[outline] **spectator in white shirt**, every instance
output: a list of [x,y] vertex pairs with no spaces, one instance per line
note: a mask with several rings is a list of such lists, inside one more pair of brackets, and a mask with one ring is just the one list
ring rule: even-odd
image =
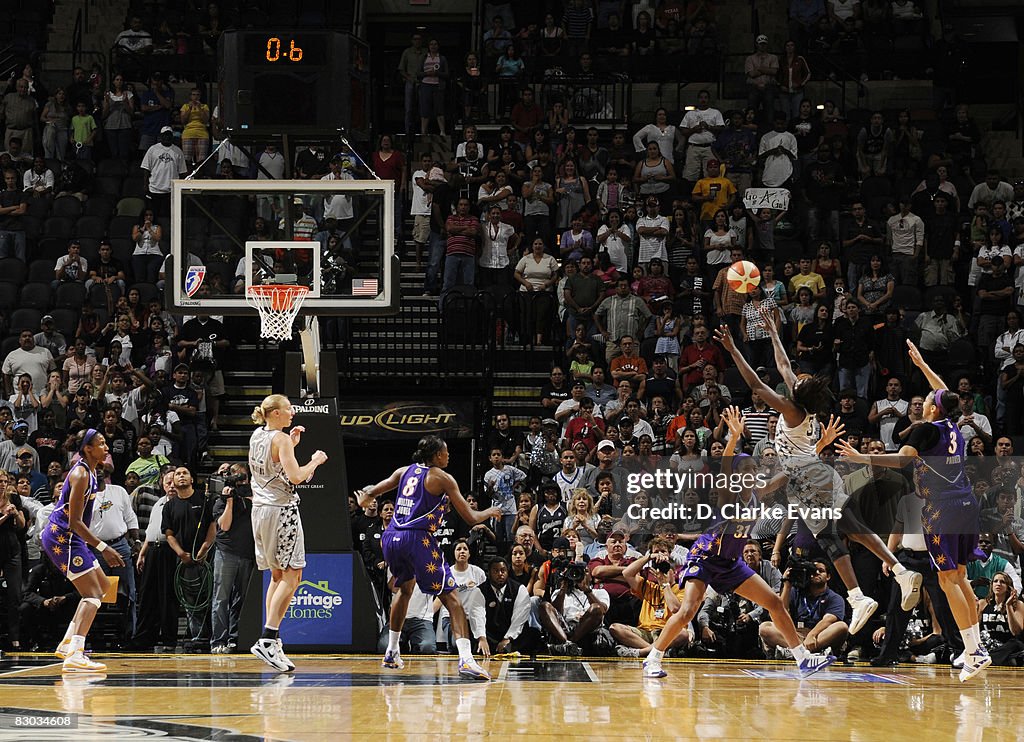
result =
[[783,187],[793,175],[793,163],[798,155],[798,146],[795,136],[787,130],[787,119],[785,113],[776,112],[773,118],[773,131],[767,133],[762,137],[759,145],[758,158],[763,161],[762,184],[768,188]]

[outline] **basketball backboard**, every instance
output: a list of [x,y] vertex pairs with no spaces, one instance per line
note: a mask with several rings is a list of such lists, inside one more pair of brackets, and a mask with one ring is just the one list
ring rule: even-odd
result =
[[397,312],[399,268],[394,252],[394,181],[336,180],[178,180],[173,183],[170,228],[170,257],[165,274],[171,307],[189,314],[201,309],[212,314],[254,314],[246,299],[246,288],[258,284],[301,284],[311,289],[300,311],[306,315],[363,315],[386,314]]

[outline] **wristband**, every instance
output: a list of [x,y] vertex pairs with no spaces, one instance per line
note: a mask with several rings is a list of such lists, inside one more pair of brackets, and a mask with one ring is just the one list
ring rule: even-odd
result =
[[101,552],[105,551],[108,547],[107,543],[101,540],[94,547],[97,551]]

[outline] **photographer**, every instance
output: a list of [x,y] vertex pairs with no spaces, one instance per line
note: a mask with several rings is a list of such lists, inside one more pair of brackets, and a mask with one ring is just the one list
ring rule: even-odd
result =
[[[842,646],[849,632],[848,626],[840,617],[845,616],[846,606],[842,597],[827,587],[831,572],[825,562],[818,560],[811,562],[792,562],[783,574],[783,584],[780,596],[783,604],[787,606],[796,626],[797,632],[803,640],[803,646],[812,652],[827,650],[835,652]],[[759,634],[770,657],[780,651],[785,654],[785,640],[772,621],[760,625]]]
[[757,622],[751,619],[752,610],[764,610],[732,592],[719,592],[709,589],[696,620],[700,630],[700,639],[706,650],[718,657],[752,659],[762,659],[763,655],[758,645]]
[[[679,609],[682,589],[678,584],[678,569],[673,562],[671,555],[673,544],[669,539],[657,537],[651,540],[648,554],[631,561],[622,571],[621,576],[633,592],[642,602],[637,626],[620,623],[611,624],[610,633],[618,644],[617,653],[624,657],[639,657],[647,655],[671,614]],[[670,648],[683,651],[692,641],[691,632],[686,628],[671,643]]]
[[591,579],[583,562],[571,562],[569,541],[563,537],[553,539],[551,553],[553,558],[541,566],[540,575],[534,589],[534,612],[536,618],[552,640],[549,649],[552,654],[578,656],[582,654],[581,643],[593,640],[602,626],[604,616],[610,604],[609,596],[605,590],[591,588]]
[[249,472],[246,464],[237,463],[232,465],[222,464],[210,482],[210,492],[219,494],[213,506],[213,516],[217,523],[216,548],[214,555],[212,614],[212,654],[231,654],[237,645],[240,615],[255,564],[255,549],[252,528],[252,493],[249,483]]

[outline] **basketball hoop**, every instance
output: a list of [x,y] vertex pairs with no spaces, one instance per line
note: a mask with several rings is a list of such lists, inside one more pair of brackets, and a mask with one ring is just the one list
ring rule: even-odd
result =
[[249,305],[257,309],[261,318],[261,338],[283,341],[291,339],[293,322],[304,300],[309,292],[309,288],[301,285],[256,285],[246,288],[246,299]]

